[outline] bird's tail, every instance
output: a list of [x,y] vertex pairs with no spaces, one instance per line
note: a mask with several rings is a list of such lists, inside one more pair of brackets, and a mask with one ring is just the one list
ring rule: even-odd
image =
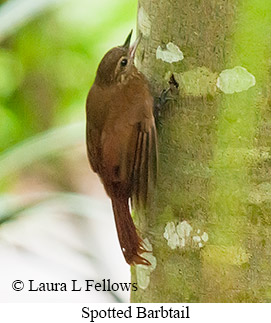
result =
[[130,212],[127,198],[117,197],[112,198],[112,203],[115,220],[118,236],[121,248],[126,261],[130,265],[141,264],[146,265],[150,265],[150,263],[147,259],[143,258],[140,254],[146,251],[143,246],[142,239],[137,235],[136,228],[132,219]]

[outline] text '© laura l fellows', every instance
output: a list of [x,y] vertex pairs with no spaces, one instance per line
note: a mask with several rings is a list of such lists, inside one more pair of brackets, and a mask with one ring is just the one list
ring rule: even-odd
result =
[[[92,280],[77,281],[79,280],[72,280],[69,282],[47,283],[49,282],[37,282],[34,280],[29,280],[28,291],[33,292],[63,292],[67,291],[76,292],[84,291],[89,292],[93,291],[100,292],[105,292],[128,291],[137,291],[138,288],[137,283],[121,283],[113,282],[109,279],[103,279],[99,282]],[[15,281],[14,283],[18,283],[23,281]]]

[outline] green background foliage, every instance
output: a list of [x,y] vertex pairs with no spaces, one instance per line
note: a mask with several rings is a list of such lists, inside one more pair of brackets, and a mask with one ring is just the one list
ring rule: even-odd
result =
[[[114,233],[113,217],[106,217],[110,209],[105,209],[99,195],[105,196],[96,176],[91,174],[87,161],[85,147],[85,103],[88,91],[95,77],[97,66],[102,57],[111,47],[122,44],[131,28],[136,29],[137,0],[80,0],[76,1],[58,0],[11,0],[0,2],[0,237],[0,254],[4,243],[7,229],[9,238],[16,240],[16,229],[23,233],[18,242],[22,249],[26,248],[28,237],[32,241],[28,251],[32,252],[32,247],[40,243],[39,238],[32,237],[27,231],[37,219],[41,221],[44,213],[53,218],[50,226],[46,227],[49,233],[46,237],[45,246],[48,250],[51,240],[57,247],[51,254],[61,258],[62,254],[57,253],[58,246],[64,244],[60,237],[65,230],[62,226],[73,226],[73,235],[71,241],[77,240],[82,242],[82,249],[71,248],[70,241],[65,245],[69,250],[70,264],[76,263],[79,256],[83,263],[81,269],[94,266],[94,271],[100,278],[101,272],[114,273],[113,269],[107,270],[104,261],[105,254],[100,252],[96,242],[89,240],[100,233],[94,229],[102,217],[103,225],[110,222],[110,230]],[[29,267],[35,267],[36,261],[43,257],[43,248],[33,253],[28,263]],[[123,301],[122,295],[113,293],[110,301]],[[1,274],[5,276],[11,269],[2,267]],[[53,232],[58,230],[59,239],[52,240]],[[50,261],[45,267],[54,268],[54,261]],[[20,256],[10,256],[6,264]],[[119,265],[128,271],[124,262]],[[120,253],[117,239],[113,239]],[[104,244],[102,237],[98,237],[99,242]],[[58,228],[57,219],[62,223]],[[0,293],[0,300],[5,296]],[[17,260],[18,266],[22,263]],[[36,230],[34,225],[32,231]]]
[[[0,51],[0,115],[1,129],[0,152],[27,138],[55,126],[72,123],[79,120],[84,120],[84,106],[87,93],[90,86],[94,79],[97,65],[103,54],[111,47],[122,42],[130,28],[135,24],[136,16],[136,1],[110,1],[106,0],[96,1],[79,0],[75,2],[69,2],[63,1],[59,7],[47,7],[33,17],[28,18],[26,22],[16,28],[6,37],[0,33],[1,44]],[[9,15],[13,15],[12,9]],[[0,7],[0,11],[5,9]]]

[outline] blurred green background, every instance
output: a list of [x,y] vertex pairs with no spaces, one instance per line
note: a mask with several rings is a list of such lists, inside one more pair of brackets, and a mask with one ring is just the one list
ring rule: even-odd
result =
[[[114,271],[122,277],[129,277],[128,268],[121,256],[115,232],[113,238],[118,265],[112,265],[112,259],[103,259],[109,256],[106,243],[99,234],[99,228],[108,225],[107,232],[115,231],[110,204],[96,175],[90,171],[87,161],[85,147],[85,102],[88,91],[94,79],[97,66],[105,52],[114,46],[122,44],[131,28],[135,28],[137,4],[137,0],[79,0],[75,1],[59,0],[12,0],[0,2],[0,191],[0,258],[10,257],[0,272],[5,275],[10,272],[10,266],[20,266],[22,248],[32,255],[30,268],[40,258],[46,258],[45,267],[53,268],[55,261],[50,258],[55,251],[55,258],[59,260],[63,255],[55,246],[64,244],[70,258],[62,264],[68,278],[69,263],[84,259],[85,273],[82,277],[86,277],[89,267],[98,279],[114,277]],[[11,295],[9,288],[1,288],[0,301],[21,300]],[[111,295],[105,300],[127,300],[127,293],[122,295]],[[39,244],[41,235],[40,228],[46,229],[43,241]],[[58,239],[65,230],[70,233],[63,239]],[[27,261],[25,267],[26,278],[29,270]],[[55,296],[57,300],[63,300],[63,296]],[[100,277],[102,267],[105,277]],[[33,245],[39,246],[33,251]],[[51,222],[47,223],[49,217]]]

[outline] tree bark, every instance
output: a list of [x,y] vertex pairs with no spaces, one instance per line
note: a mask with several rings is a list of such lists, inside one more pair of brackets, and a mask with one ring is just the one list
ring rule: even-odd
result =
[[[147,77],[156,96],[164,88],[168,87],[167,83],[172,72],[179,84],[179,96],[162,110],[158,125],[159,149],[159,167],[157,191],[150,209],[144,214],[136,213],[135,218],[140,234],[148,240],[152,249],[152,269],[139,266],[132,269],[132,281],[138,283],[139,289],[131,294],[131,302],[271,302],[271,296],[271,130],[270,58],[271,46],[271,1],[253,0],[173,0],[138,0],[138,31],[144,34],[137,55],[137,66]],[[177,62],[170,63],[172,55]],[[181,54],[175,46],[184,54],[181,61]],[[169,43],[174,44],[166,50]]]

